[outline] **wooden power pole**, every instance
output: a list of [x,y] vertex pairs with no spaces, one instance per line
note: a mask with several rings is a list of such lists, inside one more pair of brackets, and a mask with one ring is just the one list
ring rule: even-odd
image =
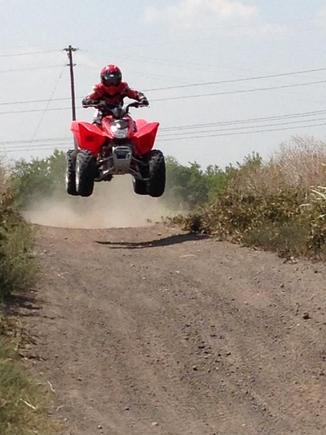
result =
[[64,51],[66,51],[68,56],[69,62],[68,66],[70,67],[71,90],[72,113],[72,120],[76,120],[76,109],[75,94],[74,73],[74,68],[75,64],[73,62],[73,52],[77,51],[79,49],[72,47],[70,44],[68,47],[64,48]]

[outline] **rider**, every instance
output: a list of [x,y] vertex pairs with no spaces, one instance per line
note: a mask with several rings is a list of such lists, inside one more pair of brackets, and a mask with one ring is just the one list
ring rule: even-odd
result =
[[[82,101],[83,107],[86,107],[99,101],[104,101],[109,106],[117,106],[122,105],[124,97],[127,97],[135,100],[148,107],[149,102],[143,93],[132,89],[129,87],[128,83],[122,81],[122,74],[120,69],[115,65],[110,64],[102,68],[100,75],[101,83],[96,84],[92,93],[85,97]],[[103,115],[99,112],[94,121],[96,123],[100,123]]]

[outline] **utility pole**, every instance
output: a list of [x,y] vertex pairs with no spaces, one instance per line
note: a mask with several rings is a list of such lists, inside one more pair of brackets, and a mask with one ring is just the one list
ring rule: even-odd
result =
[[73,47],[70,45],[66,48],[64,48],[64,51],[66,51],[68,56],[69,62],[68,66],[70,67],[71,90],[72,113],[72,120],[76,120],[76,110],[75,95],[74,74],[74,69],[73,69],[75,65],[73,62],[73,52],[77,51],[78,49]]

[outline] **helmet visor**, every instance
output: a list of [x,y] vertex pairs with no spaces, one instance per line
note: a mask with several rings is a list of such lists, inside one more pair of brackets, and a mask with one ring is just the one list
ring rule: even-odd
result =
[[121,82],[121,74],[117,73],[104,73],[102,76],[103,83],[108,86],[118,86]]

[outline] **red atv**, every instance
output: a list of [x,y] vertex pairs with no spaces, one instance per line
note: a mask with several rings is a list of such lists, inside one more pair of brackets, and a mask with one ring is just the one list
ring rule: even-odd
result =
[[133,186],[135,193],[142,195],[149,195],[153,197],[159,197],[164,193],[165,185],[165,162],[162,151],[152,149],[159,126],[159,122],[147,122],[141,119],[134,121],[129,114],[129,108],[134,107],[141,107],[140,103],[134,102],[124,107],[120,106],[110,106],[103,102],[99,102],[88,106],[99,109],[98,122],[93,124],[85,122],[73,121],[71,127],[74,137],[76,149],[67,152],[66,188],[68,194],[73,195],[90,196],[93,191],[95,181],[110,181],[114,175],[131,174],[133,178]]

